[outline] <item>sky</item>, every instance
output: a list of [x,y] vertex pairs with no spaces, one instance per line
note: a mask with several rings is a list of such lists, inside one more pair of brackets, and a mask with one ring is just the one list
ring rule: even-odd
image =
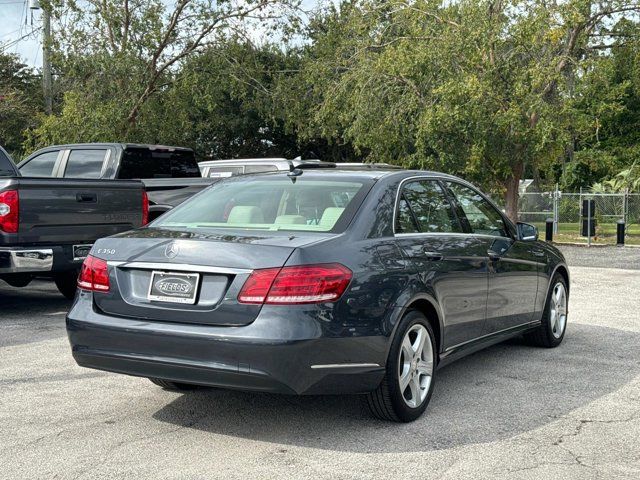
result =
[[[23,62],[31,66],[40,67],[42,63],[42,56],[40,46],[41,36],[39,31],[37,31],[41,24],[40,14],[37,10],[33,12],[33,25],[31,22],[32,12],[28,7],[29,0],[0,0],[0,50],[12,53],[17,53],[21,57]],[[11,43],[28,34],[28,37],[10,46],[6,47],[6,45]]]
[[[0,51],[18,54],[24,63],[32,67],[40,68],[42,64],[41,35],[39,29],[41,25],[41,16],[39,10],[29,10],[30,0],[0,0]],[[319,4],[319,0],[303,0],[303,7],[310,8]],[[22,36],[27,37],[18,41]]]

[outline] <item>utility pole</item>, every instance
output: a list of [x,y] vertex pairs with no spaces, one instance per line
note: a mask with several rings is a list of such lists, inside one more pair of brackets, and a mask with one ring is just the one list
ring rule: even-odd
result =
[[51,14],[49,5],[42,5],[43,38],[42,49],[43,47],[43,88],[45,112],[48,116],[52,114],[52,84],[51,61],[50,57],[51,51]]

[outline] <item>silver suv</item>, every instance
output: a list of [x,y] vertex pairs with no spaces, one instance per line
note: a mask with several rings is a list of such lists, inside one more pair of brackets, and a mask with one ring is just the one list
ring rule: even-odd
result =
[[[260,158],[238,159],[218,160],[204,161],[199,163],[201,173],[203,178],[208,178],[229,177],[244,174],[277,171],[287,171],[291,169],[291,166],[296,167],[301,164],[320,163],[322,162],[316,159],[310,160],[301,160],[299,157],[292,160],[288,160],[284,158]],[[361,163],[349,162],[347,163],[336,163],[336,168],[357,170],[366,169],[376,169],[378,168],[391,169],[401,168],[384,163]]]

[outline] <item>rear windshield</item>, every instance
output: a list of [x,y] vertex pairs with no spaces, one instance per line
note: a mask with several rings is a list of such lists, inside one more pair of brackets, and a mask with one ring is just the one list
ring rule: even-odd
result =
[[153,227],[200,229],[213,229],[228,228],[279,231],[339,232],[345,229],[369,188],[362,179],[346,181],[299,177],[294,182],[286,175],[273,176],[235,177],[221,181],[169,212],[153,223]]
[[188,150],[181,150],[175,151],[156,149],[152,150],[147,148],[127,148],[123,154],[119,170],[117,176],[118,179],[139,179],[162,178],[178,178],[201,177],[200,171],[193,152]]
[[16,172],[13,163],[10,158],[9,158],[0,147],[0,177],[7,177],[16,176]]

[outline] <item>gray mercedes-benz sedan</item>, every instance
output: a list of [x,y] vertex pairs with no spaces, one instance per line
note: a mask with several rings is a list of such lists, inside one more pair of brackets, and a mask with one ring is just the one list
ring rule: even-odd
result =
[[512,336],[523,335],[533,344],[549,348],[561,344],[567,324],[569,273],[564,258],[555,247],[539,240],[535,226],[513,223],[474,186],[458,178],[433,172],[388,170],[343,170],[327,164],[306,168],[304,164],[292,171],[233,177],[213,185],[145,227],[96,241],[81,270],[75,302],[67,317],[67,328],[74,358],[80,366],[145,377],[164,388],[186,390],[197,385],[293,394],[366,394],[372,413],[385,420],[412,421],[423,413],[433,392],[437,367]]

